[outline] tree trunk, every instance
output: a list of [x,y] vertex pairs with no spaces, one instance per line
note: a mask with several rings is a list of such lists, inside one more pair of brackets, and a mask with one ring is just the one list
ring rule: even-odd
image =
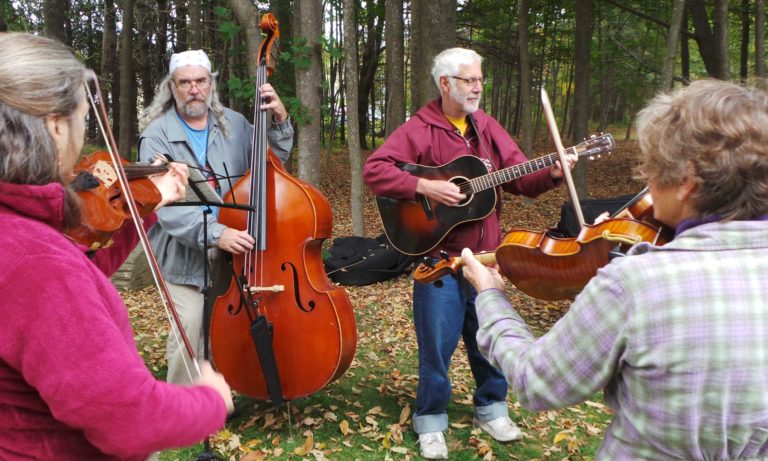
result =
[[[111,101],[109,97],[110,92],[116,85],[114,70],[117,64],[116,53],[117,39],[115,17],[116,19],[115,3],[111,0],[105,0],[104,5],[104,11],[101,54],[100,77],[102,84],[102,89],[105,101],[103,101],[107,114],[115,101]],[[113,120],[118,119],[113,113]]]
[[713,24],[717,63],[717,72],[713,77],[723,80],[729,80],[730,76],[730,63],[728,45],[728,11],[729,5],[728,0],[714,0]]
[[531,115],[531,90],[532,84],[530,70],[528,43],[528,0],[519,0],[518,5],[518,23],[520,63],[519,69],[520,117],[520,128],[518,137],[522,149],[526,156],[531,156],[533,149],[533,135]]
[[746,85],[748,80],[750,31],[750,15],[749,0],[742,0],[741,5],[741,20],[740,61],[740,80],[742,85]]
[[176,11],[174,26],[175,38],[173,50],[176,53],[188,50],[187,9],[186,0],[174,0]]
[[415,113],[419,108],[425,105],[439,94],[437,87],[431,75],[431,68],[433,59],[439,52],[456,45],[456,14],[457,4],[456,0],[412,0],[411,5],[412,15],[411,28],[412,26],[411,59],[412,76],[411,81],[411,113]]
[[322,92],[321,83],[321,46],[318,39],[322,34],[322,26],[323,18],[321,0],[303,0],[294,4],[295,12],[295,36],[307,42],[309,64],[305,67],[296,68],[297,96],[300,102],[304,107],[308,116],[307,122],[300,127],[298,135],[298,177],[316,186],[320,183],[320,140],[321,96]]
[[[296,93],[295,72],[294,66],[292,60],[280,61],[280,68],[271,76],[271,84],[275,87],[289,111],[291,110],[291,106],[290,102]],[[293,12],[290,0],[273,0],[270,2],[273,13],[279,21],[280,25],[281,38],[279,44],[280,49],[285,50],[290,50],[293,36],[293,27],[292,20]]]
[[137,85],[140,84],[142,91],[142,106],[145,107],[149,105],[154,98],[153,63],[153,32],[159,30],[155,22],[156,15],[154,11],[150,10],[149,5],[145,3],[140,3],[135,6],[136,10],[135,14],[138,45],[138,63],[139,67],[138,72],[141,77]]
[[672,88],[676,58],[676,52],[680,39],[680,33],[685,7],[685,0],[674,0],[672,15],[666,41],[666,53],[662,71],[661,82],[661,90],[666,92]]
[[[680,46],[681,54],[681,76],[684,82],[690,82],[690,59],[689,38],[687,34],[681,34]],[[682,21],[683,29],[688,29],[688,14],[687,9],[684,12]]]
[[67,32],[69,2],[66,0],[43,0],[43,15],[44,35],[57,40],[67,45],[72,45],[71,41]]
[[153,73],[156,79],[162,79],[168,71],[169,58],[166,54],[167,42],[167,37],[169,14],[169,0],[157,0],[157,6],[158,10],[157,19],[157,32],[155,33],[156,41],[156,46],[153,61]]
[[[586,138],[588,133],[589,111],[590,104],[589,91],[589,73],[591,30],[591,0],[576,0],[576,12],[575,41],[574,46],[575,50],[574,61],[575,66],[574,77],[574,99],[573,124],[573,139],[579,139]],[[587,162],[579,161],[572,174],[579,198],[589,198],[586,182]]]
[[405,104],[404,59],[405,55],[404,48],[404,33],[403,0],[386,0],[385,5],[385,29],[386,55],[386,98],[385,137],[389,136],[395,129],[405,122]]
[[[728,79],[727,32],[727,12],[728,6],[726,0],[715,0],[715,8],[713,16],[714,32],[711,28],[704,3],[696,0],[687,0],[687,5],[695,30],[695,39],[697,43],[708,74],[712,77],[722,79]],[[721,55],[725,51],[725,56]]]
[[227,0],[238,22],[242,26],[246,38],[247,58],[246,58],[248,65],[249,75],[252,79],[256,77],[259,65],[258,58],[258,53],[262,38],[262,33],[259,27],[261,17],[256,7],[248,0]]
[[349,124],[347,128],[347,137],[350,162],[351,188],[350,196],[351,202],[352,230],[354,236],[365,236],[364,213],[364,200],[365,188],[363,182],[362,156],[360,146],[360,136],[357,109],[358,105],[357,48],[355,6],[355,0],[343,0],[343,22],[344,48],[345,90],[349,113]]
[[202,9],[201,0],[189,0],[189,10],[190,24],[189,24],[191,39],[191,49],[202,49],[202,38],[203,34],[201,17],[202,19]]
[[118,151],[125,159],[130,159],[132,145],[135,134],[134,126],[136,101],[134,95],[133,88],[136,82],[133,69],[132,40],[135,0],[124,0],[122,20],[122,30],[120,40],[120,109],[120,125],[118,139]]
[[[358,112],[360,128],[361,133],[366,133],[369,127],[368,110],[367,111],[368,103],[373,94],[374,82],[378,65],[379,59],[382,49],[381,45],[383,32],[383,17],[377,12],[382,11],[380,4],[382,0],[375,2],[369,2],[367,15],[368,19],[366,29],[368,33],[360,67],[359,87]],[[360,139],[362,148],[367,150],[367,143],[364,134]],[[372,129],[375,123],[372,119],[370,125]]]
[[766,82],[765,55],[765,21],[766,17],[765,4],[765,0],[755,0],[755,63],[756,85],[760,88],[764,90],[768,89]]

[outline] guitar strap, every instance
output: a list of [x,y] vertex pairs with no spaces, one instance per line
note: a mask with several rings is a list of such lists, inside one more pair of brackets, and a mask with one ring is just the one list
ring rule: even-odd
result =
[[498,171],[500,169],[490,153],[490,150],[484,141],[477,127],[473,114],[468,114],[467,117],[470,124],[475,134],[478,138],[478,140],[480,147],[480,154],[485,156],[490,163],[494,169],[494,171]]

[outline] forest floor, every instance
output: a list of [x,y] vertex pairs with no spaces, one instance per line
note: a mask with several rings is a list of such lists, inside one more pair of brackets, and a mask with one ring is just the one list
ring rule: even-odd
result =
[[[362,459],[419,459],[417,439],[411,427],[417,381],[417,351],[411,311],[411,277],[407,273],[389,281],[362,287],[345,287],[356,313],[358,333],[357,353],[349,370],[337,380],[315,394],[279,408],[241,396],[236,397],[237,415],[229,420],[225,429],[210,438],[212,450],[224,459],[247,461],[267,459]],[[453,389],[452,401],[448,409],[450,421],[446,436],[451,459],[574,460],[592,460],[610,417],[610,410],[604,405],[601,392],[585,403],[560,410],[535,413],[523,410],[510,393],[510,414],[525,434],[522,441],[506,444],[498,443],[472,426],[472,395],[474,384],[461,344],[454,357],[450,373]],[[153,289],[121,292],[129,309],[140,350],[149,368],[160,378],[165,374],[164,351],[168,325]],[[637,193],[643,186],[631,178],[638,151],[636,141],[619,142],[612,153],[590,162],[587,177],[589,192],[594,199]],[[502,222],[505,229],[514,227],[541,230],[555,226],[560,218],[561,205],[567,198],[567,190],[562,187],[533,200],[506,195]],[[348,162],[345,152],[334,152],[331,164],[324,165],[321,188],[331,203],[334,214],[333,238],[351,235]],[[568,301],[547,302],[531,298],[509,284],[508,293],[512,302],[537,335],[545,333],[568,309]],[[369,236],[378,236],[382,231],[373,196],[367,192],[365,217]],[[201,453],[202,445],[165,452],[160,455],[161,460],[193,460]],[[538,146],[535,157],[551,152],[548,146]]]

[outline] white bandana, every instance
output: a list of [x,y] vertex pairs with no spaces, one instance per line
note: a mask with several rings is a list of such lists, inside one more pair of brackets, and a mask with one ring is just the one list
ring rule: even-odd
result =
[[203,50],[190,50],[179,53],[175,53],[171,57],[169,68],[169,73],[172,74],[177,68],[187,66],[201,66],[205,68],[211,73],[211,64],[209,58]]

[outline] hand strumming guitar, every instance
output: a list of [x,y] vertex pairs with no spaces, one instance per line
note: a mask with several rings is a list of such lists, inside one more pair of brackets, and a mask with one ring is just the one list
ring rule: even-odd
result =
[[416,192],[425,196],[439,203],[450,206],[456,206],[466,198],[466,194],[460,192],[459,187],[452,182],[443,180],[431,180],[420,177],[417,183]]

